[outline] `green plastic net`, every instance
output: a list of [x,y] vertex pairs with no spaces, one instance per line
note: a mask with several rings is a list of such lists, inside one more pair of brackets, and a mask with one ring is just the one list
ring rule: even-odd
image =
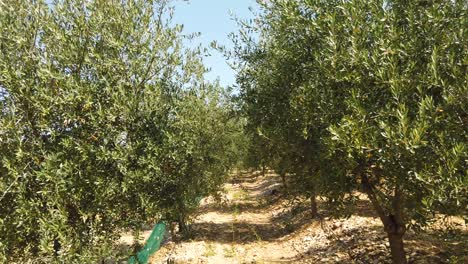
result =
[[131,257],[128,261],[129,264],[146,264],[148,261],[151,255],[159,249],[161,245],[166,229],[166,224],[162,222],[156,224],[153,229],[152,232],[149,237],[144,246],[136,255]]

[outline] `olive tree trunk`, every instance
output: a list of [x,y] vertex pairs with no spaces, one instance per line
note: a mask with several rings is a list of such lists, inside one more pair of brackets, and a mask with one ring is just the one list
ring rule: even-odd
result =
[[388,237],[391,251],[392,261],[395,264],[407,264],[406,255],[404,248],[403,238],[403,234],[402,234],[387,232]]
[[285,171],[281,171],[280,176],[282,183],[283,187],[285,188],[283,189],[287,189],[286,177],[286,173]]
[[318,211],[316,197],[315,193],[313,193],[310,198],[311,202],[311,212],[312,218],[316,218],[318,215]]
[[374,190],[374,186],[370,184],[369,180],[366,175],[362,175],[362,180],[363,188],[382,222],[389,241],[391,251],[392,263],[395,264],[407,264],[406,254],[404,247],[403,237],[406,231],[406,225],[403,218],[403,194],[397,183],[394,189],[394,194],[392,198],[392,213],[387,213],[378,200]]

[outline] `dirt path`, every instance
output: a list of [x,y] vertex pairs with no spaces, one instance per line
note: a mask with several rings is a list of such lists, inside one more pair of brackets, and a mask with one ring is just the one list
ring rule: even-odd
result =
[[[200,212],[191,225],[193,230],[191,239],[175,238],[160,249],[151,259],[151,263],[299,263],[389,263],[389,247],[379,221],[371,211],[367,201],[358,204],[357,214],[347,219],[333,219],[312,220],[306,203],[291,204],[281,197],[281,186],[279,177],[273,174],[263,176],[256,174],[247,174],[236,177],[235,181],[225,185],[225,195],[221,203],[209,198],[202,201]],[[457,228],[463,228],[459,232],[463,235],[451,241],[435,240],[437,233],[417,234],[409,232],[406,240],[410,261],[414,263],[449,263],[449,258],[465,261],[466,251],[466,239],[466,227],[456,223]]]

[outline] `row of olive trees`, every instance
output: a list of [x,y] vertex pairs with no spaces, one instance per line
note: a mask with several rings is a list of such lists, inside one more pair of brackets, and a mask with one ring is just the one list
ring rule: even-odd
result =
[[185,50],[182,43],[188,36],[181,35],[182,28],[171,23],[172,10],[165,0],[141,1],[0,1],[0,251],[0,262],[22,262],[33,259],[38,262],[52,263],[95,262],[112,254],[116,240],[123,229],[139,229],[143,223],[160,220],[178,221],[183,227],[200,198],[216,191],[236,156],[235,140],[241,131],[231,113],[229,98],[217,84],[206,84],[203,79],[204,68],[202,64],[200,50]]
[[265,153],[258,161],[266,163],[288,179],[289,188],[310,197],[321,195],[338,212],[344,212],[343,206],[354,200],[353,195],[357,189],[365,193],[382,222],[390,243],[393,263],[406,263],[403,237],[410,224],[422,224],[436,212],[451,213],[466,213],[467,193],[468,104],[466,19],[467,1],[399,1],[395,0],[365,1],[276,0],[272,1],[258,1],[261,10],[252,24],[242,22],[242,30],[234,39],[236,45],[235,54],[238,64],[238,78],[244,110],[248,120],[246,128],[253,141],[252,148],[258,153]]

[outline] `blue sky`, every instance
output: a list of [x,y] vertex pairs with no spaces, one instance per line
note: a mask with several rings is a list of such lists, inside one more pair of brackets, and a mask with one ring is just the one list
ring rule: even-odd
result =
[[[228,47],[233,47],[228,37],[229,33],[237,31],[238,27],[230,15],[230,11],[240,18],[245,19],[254,17],[249,10],[249,6],[255,8],[256,4],[254,0],[192,0],[188,1],[174,0],[175,10],[174,22],[180,24],[184,24],[184,33],[200,32],[201,36],[197,38],[190,44],[195,46],[201,43],[204,46],[209,47],[210,43],[215,40],[221,45]],[[233,85],[235,82],[235,74],[231,68],[227,65],[223,56],[218,52],[212,49],[210,57],[205,58],[205,65],[212,70],[205,76],[209,80],[214,80],[219,77],[220,83],[224,86]]]

